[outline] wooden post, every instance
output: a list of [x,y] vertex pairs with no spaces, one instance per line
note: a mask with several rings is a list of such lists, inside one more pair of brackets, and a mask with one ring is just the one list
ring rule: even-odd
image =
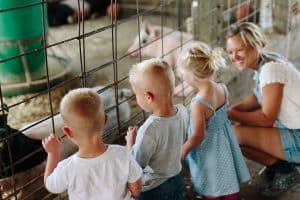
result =
[[218,18],[217,0],[209,0],[211,1],[203,0],[193,0],[192,3],[192,7],[193,27],[193,31],[194,39],[209,43],[211,43],[215,40],[217,39],[218,33],[217,29],[218,23],[217,24]]
[[291,30],[293,22],[293,17],[300,12],[300,0],[274,0],[273,13],[273,19],[274,29],[281,33],[286,34]]

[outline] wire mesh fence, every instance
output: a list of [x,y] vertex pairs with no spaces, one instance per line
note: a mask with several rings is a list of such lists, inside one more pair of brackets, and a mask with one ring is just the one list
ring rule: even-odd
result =
[[[140,124],[144,121],[147,115],[136,105],[135,98],[128,83],[128,71],[131,65],[149,57],[164,57],[174,68],[177,53],[186,45],[195,40],[205,41],[213,46],[224,46],[224,35],[230,25],[242,21],[252,21],[260,24],[261,0],[215,0],[211,1],[199,0],[140,0],[135,1],[125,0],[121,1],[109,0],[108,5],[119,4],[122,12],[118,14],[114,7],[106,10],[110,15],[96,18],[92,14],[96,9],[92,9],[82,0],[68,0],[60,1],[32,0],[16,1],[0,1],[0,86],[1,114],[0,128],[1,169],[0,174],[1,182],[0,199],[52,199],[57,198],[66,199],[66,195],[57,196],[47,193],[42,182],[45,156],[40,140],[48,134],[54,132],[61,136],[67,148],[63,154],[65,158],[77,150],[63,135],[60,129],[62,123],[59,117],[59,103],[64,94],[71,89],[79,87],[94,87],[101,96],[107,99],[105,104],[106,112],[111,118],[111,126],[106,129],[103,137],[106,142],[113,143],[122,143],[122,139],[129,125]],[[68,6],[74,10],[64,18],[64,25],[52,27],[53,21],[49,24],[49,19],[54,15],[60,14],[49,9],[59,5]],[[283,21],[291,22],[296,12],[289,10],[287,16],[283,16]],[[288,1],[292,4],[285,4],[288,9],[295,9],[296,1]],[[190,97],[185,98],[176,98],[178,102],[188,103]],[[286,27],[287,33],[291,32],[293,25]],[[231,76],[225,81],[229,82],[233,77]],[[273,3],[268,9],[272,10]]]

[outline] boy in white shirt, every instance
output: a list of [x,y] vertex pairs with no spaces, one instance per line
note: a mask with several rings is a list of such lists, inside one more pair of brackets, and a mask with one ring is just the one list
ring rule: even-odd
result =
[[131,156],[129,151],[124,147],[117,145],[107,145],[102,140],[102,131],[107,121],[99,95],[91,89],[85,88],[81,88],[70,91],[62,100],[60,106],[60,110],[64,123],[63,130],[70,140],[78,146],[78,152],[66,159],[60,162],[61,143],[56,135],[52,134],[43,140],[43,146],[48,154],[47,162],[44,176],[44,180],[47,190],[53,193],[61,193],[68,189],[69,200],[77,199],[79,200],[86,199],[90,200],[97,199],[122,200],[128,200],[138,196],[141,190],[141,178],[142,170]]

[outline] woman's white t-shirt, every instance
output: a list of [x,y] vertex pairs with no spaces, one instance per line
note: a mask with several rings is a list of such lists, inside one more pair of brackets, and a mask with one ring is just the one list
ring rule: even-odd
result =
[[300,129],[300,89],[299,91],[300,83],[300,73],[292,64],[287,62],[277,61],[272,61],[274,62],[269,62],[263,65],[259,77],[259,82],[260,82],[259,86],[262,94],[262,89],[265,85],[273,83],[280,83],[284,84],[283,91],[282,101],[280,110],[278,118],[281,123],[286,127],[290,129]]

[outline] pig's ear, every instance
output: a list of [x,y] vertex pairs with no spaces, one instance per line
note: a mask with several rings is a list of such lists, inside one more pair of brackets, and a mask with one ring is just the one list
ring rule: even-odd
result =
[[142,24],[143,29],[146,34],[149,35],[150,35],[151,27],[151,26],[148,21],[143,21]]

